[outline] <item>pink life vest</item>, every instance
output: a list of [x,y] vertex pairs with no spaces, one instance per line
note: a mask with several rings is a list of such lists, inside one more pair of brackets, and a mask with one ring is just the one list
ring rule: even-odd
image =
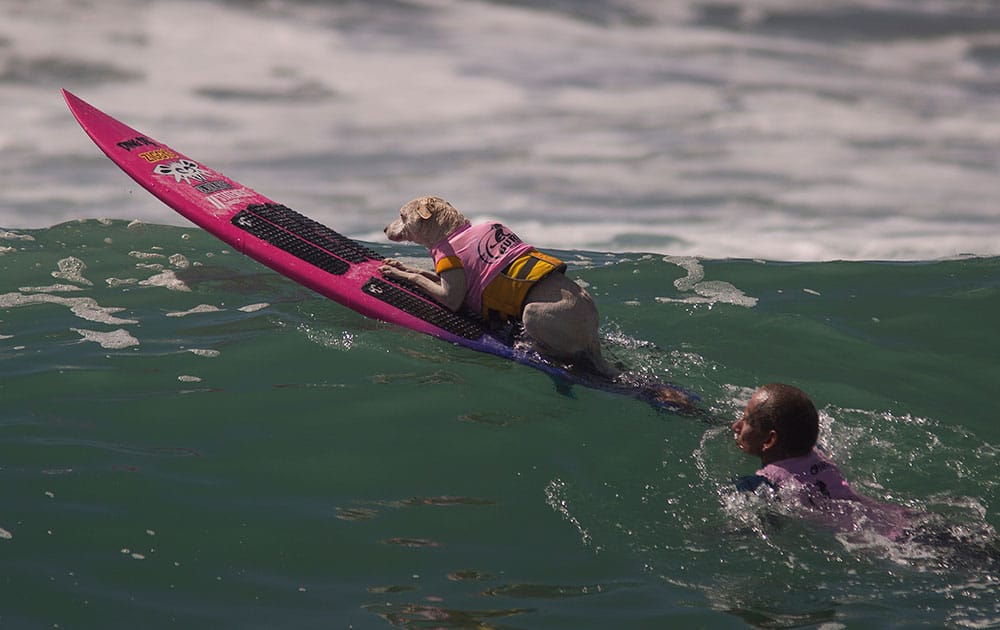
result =
[[515,259],[533,249],[530,245],[524,243],[511,231],[500,223],[485,223],[474,226],[467,225],[456,230],[443,240],[430,249],[438,273],[446,269],[461,267],[465,270],[467,279],[466,304],[476,312],[482,311],[482,293],[488,284]]

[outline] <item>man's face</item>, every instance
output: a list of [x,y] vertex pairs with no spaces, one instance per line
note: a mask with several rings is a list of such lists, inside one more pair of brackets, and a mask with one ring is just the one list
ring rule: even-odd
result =
[[732,424],[732,428],[737,447],[744,452],[750,455],[760,457],[763,453],[765,444],[774,437],[774,430],[763,431],[753,418],[758,407],[767,395],[756,391],[746,406],[741,418]]

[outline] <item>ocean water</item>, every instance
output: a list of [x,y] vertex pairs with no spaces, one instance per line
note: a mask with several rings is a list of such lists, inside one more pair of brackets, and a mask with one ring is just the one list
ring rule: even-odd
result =
[[[529,2],[472,0],[79,2],[0,0],[0,288],[0,628],[329,628],[994,627],[1000,625],[999,429],[995,420],[1000,300],[1000,178],[1000,8],[988,1],[869,0],[847,3],[598,0]],[[577,387],[567,396],[543,373],[361,317],[290,282],[186,223],[119,172],[81,132],[60,98],[64,87],[137,128],[387,255],[424,261],[422,249],[386,243],[380,231],[406,199],[429,192],[447,197],[474,219],[502,219],[526,239],[564,258],[599,303],[606,352],[627,365],[685,386],[702,397],[700,417],[658,412],[637,400]],[[892,542],[867,529],[840,535],[733,489],[732,480],[757,468],[734,445],[729,427],[755,387],[772,380],[794,383],[811,393],[822,413],[822,443],[861,493],[920,512],[923,525],[954,542]]]
[[[996,533],[1000,444],[993,389],[1000,376],[997,361],[998,257],[918,263],[785,263],[559,251],[599,301],[607,352],[629,366],[657,374],[700,393],[704,418],[655,411],[637,400],[579,387],[566,396],[541,372],[361,317],[230,251],[200,229],[91,220],[5,233],[0,302],[1,476],[5,501],[0,517],[0,619],[5,627],[451,627],[555,628],[566,627],[779,627],[992,626],[1000,623],[1000,549]],[[812,393],[823,415],[823,443],[862,493],[931,514],[936,528],[966,540],[964,547],[893,543],[871,532],[843,535],[788,517],[776,523],[767,502],[736,493],[731,480],[757,467],[734,447],[729,426],[755,386],[774,380],[795,383]],[[386,254],[419,257],[420,249],[372,243]]]

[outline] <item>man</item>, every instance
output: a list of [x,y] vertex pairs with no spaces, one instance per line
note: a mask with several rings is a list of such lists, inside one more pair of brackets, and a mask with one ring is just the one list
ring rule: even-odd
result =
[[790,498],[805,507],[810,515],[840,531],[856,531],[863,522],[889,538],[898,537],[908,525],[903,507],[880,502],[856,493],[835,464],[816,449],[819,431],[819,417],[813,402],[802,390],[787,384],[771,383],[755,391],[740,418],[732,426],[737,447],[746,453],[760,458],[762,466],[755,475],[738,480],[737,487],[741,490],[755,491],[763,485],[771,487],[779,498]]

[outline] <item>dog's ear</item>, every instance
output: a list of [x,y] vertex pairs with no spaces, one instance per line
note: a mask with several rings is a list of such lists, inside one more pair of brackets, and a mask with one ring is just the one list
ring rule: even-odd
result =
[[425,220],[430,219],[437,210],[440,202],[444,201],[434,197],[427,196],[415,198],[409,201],[401,207],[401,212],[407,214],[412,213],[417,215],[420,219]]
[[432,204],[434,204],[435,200],[434,198],[424,198],[419,201],[416,210],[418,215],[422,220],[430,219],[433,213],[432,210]]

